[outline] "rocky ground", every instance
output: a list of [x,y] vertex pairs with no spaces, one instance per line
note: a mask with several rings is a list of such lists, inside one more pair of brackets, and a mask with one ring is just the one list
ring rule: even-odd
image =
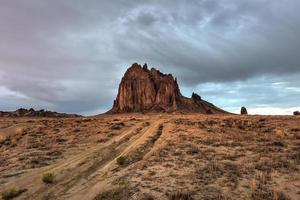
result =
[[248,116],[226,115],[148,115],[106,115],[90,118],[0,118],[0,191],[5,199],[13,198],[18,199],[73,199],[77,200],[110,199],[160,199],[164,200],[189,199],[203,199],[207,200],[218,199],[242,199],[267,200],[300,199],[300,116]]

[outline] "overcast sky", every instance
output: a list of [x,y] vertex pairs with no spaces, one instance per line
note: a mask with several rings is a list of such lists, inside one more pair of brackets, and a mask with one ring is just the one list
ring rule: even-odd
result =
[[110,108],[117,92],[119,82],[124,72],[133,62],[146,63],[151,67],[155,67],[166,73],[171,73],[177,77],[182,93],[189,97],[193,91],[199,93],[203,98],[228,111],[238,112],[241,106],[246,106],[251,113],[276,114],[290,114],[295,110],[300,110],[300,0],[155,0],[151,1],[139,0],[2,0],[0,8],[0,110],[14,110],[20,107],[33,107],[37,109],[43,108],[63,112],[85,114],[94,114],[106,111]]

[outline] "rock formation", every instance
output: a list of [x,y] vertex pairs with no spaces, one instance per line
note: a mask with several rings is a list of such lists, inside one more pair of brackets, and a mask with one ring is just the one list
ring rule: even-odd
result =
[[246,108],[244,107],[242,107],[241,110],[241,115],[247,115],[248,113]]
[[6,112],[0,111],[0,117],[79,117],[79,115],[71,114],[60,113],[42,110],[35,111],[33,108],[27,109],[21,108],[15,111],[10,112]]
[[300,115],[300,112],[298,111],[296,111],[292,114],[296,115]]
[[108,113],[112,114],[117,113],[144,112],[176,112],[187,113],[196,112],[206,114],[211,114],[226,113],[226,112],[216,107],[212,104],[203,100],[197,93],[193,93],[191,98],[188,98],[181,95],[176,78],[175,78],[170,74],[164,74],[154,68],[149,70],[146,64],[143,67],[135,62],[126,72],[120,83],[117,97],[114,102],[113,107]]

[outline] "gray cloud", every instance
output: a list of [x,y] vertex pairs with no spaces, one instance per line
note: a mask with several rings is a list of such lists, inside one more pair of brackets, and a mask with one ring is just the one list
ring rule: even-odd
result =
[[[73,0],[62,1],[58,0],[47,1],[29,0],[11,0],[2,3],[0,9],[0,84],[7,94],[2,97],[0,109],[5,110],[23,106],[43,107],[65,112],[92,113],[109,108],[116,93],[118,84],[124,71],[133,62],[148,63],[168,73],[173,73],[184,87],[183,91],[189,91],[195,88],[214,102],[218,102],[225,107],[233,107],[241,104],[254,105],[266,104],[281,107],[285,102],[271,98],[280,90],[272,88],[272,80],[279,76],[281,82],[290,82],[282,87],[286,96],[294,96],[289,102],[289,106],[296,106],[298,96],[300,65],[300,42],[298,38],[300,34],[300,2],[295,0],[186,0],[147,1],[129,0],[103,1],[91,0],[87,1]],[[260,91],[268,93],[263,97],[256,95],[248,96],[244,89],[251,94],[258,89],[248,80],[257,80],[268,77]],[[236,89],[234,96],[221,93],[237,83],[243,90]],[[231,105],[223,104],[221,100],[232,98]],[[296,78],[289,80],[293,73]],[[218,94],[211,94],[214,90]],[[203,90],[198,87],[208,88]],[[292,90],[286,88],[297,88]]]

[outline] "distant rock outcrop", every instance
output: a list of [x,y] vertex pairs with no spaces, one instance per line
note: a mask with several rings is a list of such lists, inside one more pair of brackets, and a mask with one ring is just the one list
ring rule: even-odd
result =
[[216,107],[212,104],[203,100],[197,93],[193,93],[191,98],[187,98],[181,95],[176,78],[175,78],[170,74],[164,74],[154,68],[149,70],[146,64],[143,67],[136,63],[127,70],[120,83],[117,97],[114,102],[113,107],[108,113],[119,113],[142,112],[179,112],[186,113],[195,112],[207,114],[227,113],[224,111]]
[[300,115],[300,112],[298,111],[296,111],[292,114],[296,115]]
[[242,107],[241,110],[241,115],[247,115],[248,113],[246,108],[244,107]]
[[27,109],[21,108],[15,111],[10,112],[6,112],[0,111],[0,117],[79,117],[79,115],[74,114],[70,114],[60,113],[42,110],[35,111],[33,108]]

